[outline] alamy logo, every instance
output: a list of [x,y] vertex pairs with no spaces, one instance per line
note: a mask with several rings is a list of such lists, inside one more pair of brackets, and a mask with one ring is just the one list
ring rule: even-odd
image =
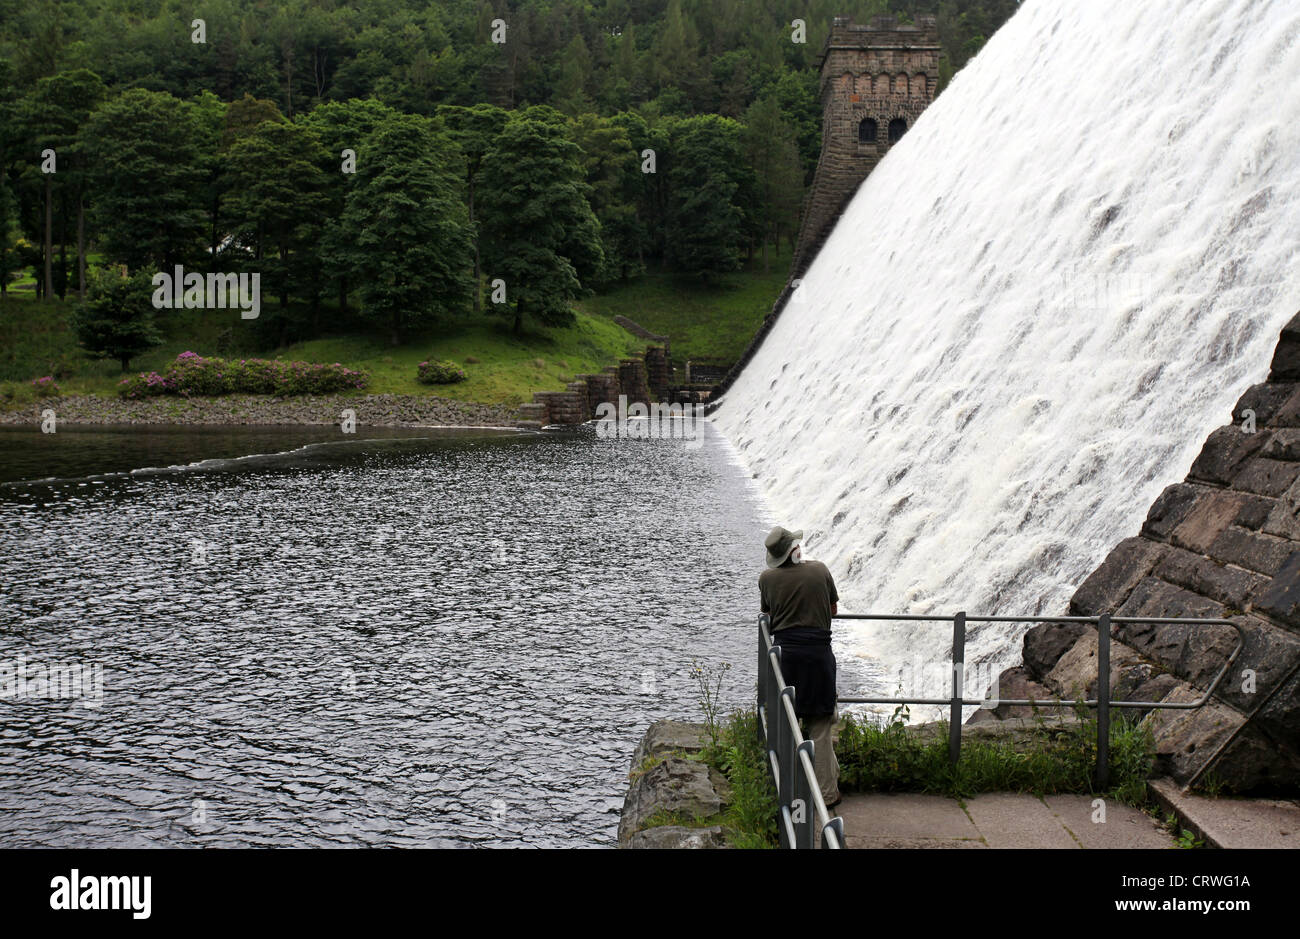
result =
[[151,299],[155,309],[205,308],[214,309],[240,308],[242,319],[256,319],[260,313],[260,273],[227,273],[211,272],[205,275],[195,272],[186,273],[182,265],[176,265],[173,273],[159,272],[153,275],[152,284],[156,288]]
[[74,868],[67,877],[57,876],[50,881],[51,888],[50,907],[55,910],[131,910],[135,920],[149,919],[151,913],[151,876],[103,876],[80,875],[79,870]]
[[99,663],[29,664],[25,655],[19,655],[15,661],[0,661],[0,699],[13,700],[42,699],[61,699],[74,700],[88,708],[99,708],[103,701],[103,666]]
[[617,407],[611,402],[603,402],[596,407],[595,418],[597,435],[602,439],[684,439],[688,449],[698,449],[704,441],[699,426],[703,419],[703,406],[698,404],[656,403],[649,405],[638,401],[629,405],[627,395],[620,395]]

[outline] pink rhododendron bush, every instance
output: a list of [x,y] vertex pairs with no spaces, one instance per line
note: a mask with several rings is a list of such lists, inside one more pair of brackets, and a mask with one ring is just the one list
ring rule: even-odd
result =
[[162,373],[150,372],[123,379],[119,384],[118,392],[123,398],[133,399],[162,395],[177,395],[189,397],[244,393],[287,396],[310,394],[322,394],[364,389],[370,378],[366,372],[347,368],[338,363],[328,364],[258,359],[225,359],[201,356],[187,351],[179,355]]

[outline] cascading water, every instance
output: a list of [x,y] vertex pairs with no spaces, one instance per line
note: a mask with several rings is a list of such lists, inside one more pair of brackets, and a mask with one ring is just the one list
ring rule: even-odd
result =
[[[1294,0],[1027,0],[863,183],[762,347],[727,395],[715,418],[783,524],[808,529],[808,552],[832,565],[846,611],[1061,614],[1075,588],[1119,540],[1135,533],[1157,493],[1185,476],[1209,431],[1225,422],[1242,391],[1264,378],[1281,327],[1300,306],[1300,9]],[[945,629],[836,628],[837,653],[889,675],[888,694],[905,665],[943,661],[951,635]],[[1019,661],[1021,628],[988,627],[968,640],[968,675],[987,675]]]

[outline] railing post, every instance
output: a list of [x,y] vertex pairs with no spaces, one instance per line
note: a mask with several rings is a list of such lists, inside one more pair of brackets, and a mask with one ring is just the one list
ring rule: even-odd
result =
[[964,696],[964,654],[966,613],[962,611],[954,615],[954,625],[952,649],[953,659],[953,673],[952,696],[950,706],[949,758],[953,768],[957,766],[960,758],[962,703]]
[[1098,619],[1098,674],[1097,755],[1096,780],[1097,789],[1107,788],[1109,781],[1109,775],[1110,677],[1110,663],[1111,625],[1109,613],[1103,613]]
[[[796,847],[803,849],[813,849],[815,845],[816,829],[810,785],[806,774],[803,770],[802,760],[796,754],[797,766],[795,797],[801,811],[802,821],[796,821]],[[799,753],[806,752],[810,763],[814,763],[814,744],[812,740],[806,740],[798,746]]]
[[756,714],[760,741],[765,741],[764,712],[766,693],[766,677],[770,672],[767,661],[764,632],[768,621],[768,615],[762,612],[759,616],[757,633],[758,653],[756,676],[756,691],[757,695]]
[[[787,724],[784,703],[778,701],[777,720],[781,728],[781,746],[779,750],[780,778],[778,792],[780,804],[786,807],[791,807],[794,793],[794,783],[796,775],[797,754],[794,744],[794,730]],[[782,698],[788,696],[793,707],[795,700],[795,687],[787,685],[781,691]]]

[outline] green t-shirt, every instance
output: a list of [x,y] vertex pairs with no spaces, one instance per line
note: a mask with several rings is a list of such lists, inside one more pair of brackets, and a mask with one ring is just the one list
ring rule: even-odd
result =
[[788,563],[780,567],[767,569],[759,577],[761,611],[770,613],[772,632],[792,627],[804,627],[826,630],[831,628],[831,605],[838,603],[838,595],[830,571],[821,561],[807,560],[800,564]]

